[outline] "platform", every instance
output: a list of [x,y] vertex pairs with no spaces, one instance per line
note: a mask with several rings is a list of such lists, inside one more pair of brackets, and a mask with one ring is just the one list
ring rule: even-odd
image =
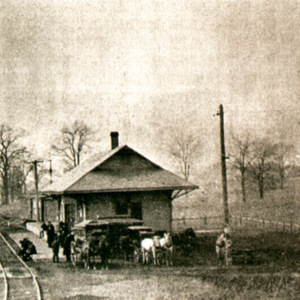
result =
[[[47,259],[52,260],[53,252],[52,253],[52,248],[49,248],[46,239],[46,233],[44,238],[40,239],[39,236],[41,223],[40,223],[34,222],[36,223],[27,223],[26,226],[26,230],[25,230],[21,232],[11,233],[10,236],[20,247],[20,241],[24,239],[24,238],[28,238],[31,242],[32,241],[36,248],[38,254],[32,255],[33,260],[42,260]],[[66,261],[66,260],[65,256],[63,256],[63,248],[60,248],[59,253],[59,258],[61,262]],[[52,224],[56,227],[57,224]]]

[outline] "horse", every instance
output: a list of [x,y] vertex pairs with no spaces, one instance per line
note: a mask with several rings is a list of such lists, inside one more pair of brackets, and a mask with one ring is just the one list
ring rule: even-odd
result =
[[192,228],[188,228],[183,231],[174,235],[173,237],[173,241],[174,245],[178,246],[184,253],[185,256],[189,255],[194,247],[196,246],[196,235],[193,229]]
[[108,237],[107,235],[102,235],[99,242],[98,247],[98,254],[100,255],[101,261],[101,265],[106,269],[108,269],[108,266],[111,249],[111,242]]
[[129,236],[130,235],[121,235],[119,239],[119,249],[121,253],[124,257],[124,260],[128,260],[130,255],[133,253],[133,247],[132,242]]
[[193,229],[192,228],[188,228],[184,230],[183,231],[178,233],[173,236],[173,239],[174,243],[178,245],[183,244],[192,243],[192,242],[196,237],[196,235]]
[[167,265],[171,265],[173,264],[172,260],[173,252],[173,245],[172,238],[170,233],[164,233],[164,237],[162,238],[159,236],[155,236],[151,239],[152,238],[147,238],[142,241],[141,244],[143,263],[149,263],[149,257],[151,253],[153,257],[153,264],[156,265],[160,265],[165,260]]
[[172,237],[170,233],[164,233],[164,237],[159,240],[160,248],[162,251],[163,249],[164,259],[166,263],[168,265],[166,266],[173,265],[173,248],[174,250],[173,244]]
[[93,261],[94,267],[95,269],[95,256],[99,256],[101,260],[101,267],[108,269],[108,265],[111,249],[111,243],[108,236],[105,234],[103,234],[99,237],[92,237],[87,241],[84,244],[82,248],[81,256],[85,263],[85,268],[90,269],[91,263],[92,259]]
[[142,260],[143,264],[148,263],[149,263],[149,257],[152,252],[153,260],[153,264],[155,265],[157,264],[156,249],[158,247],[160,247],[160,238],[159,236],[155,236],[152,238],[146,238],[142,240],[141,244],[142,256]]

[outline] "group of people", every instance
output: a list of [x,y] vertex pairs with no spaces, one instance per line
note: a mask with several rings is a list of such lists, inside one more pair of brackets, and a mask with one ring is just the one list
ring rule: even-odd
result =
[[57,232],[55,232],[55,229],[52,223],[50,221],[46,224],[47,223],[43,223],[41,226],[40,238],[42,238],[45,232],[47,233],[47,238],[48,248],[52,248],[53,254],[53,263],[58,263],[59,261],[59,250],[61,246],[63,249],[63,253],[66,257],[66,261],[69,262],[71,259],[71,243],[74,239],[73,235],[70,231],[67,225],[63,221],[59,222]]
[[[74,236],[70,230],[68,225],[61,221],[59,222],[57,231],[56,233],[55,228],[49,220],[47,224],[45,222],[41,225],[41,229],[40,233],[39,238],[43,238],[45,233],[47,234],[47,239],[48,247],[52,248],[53,254],[53,263],[59,262],[59,251],[60,247],[63,247],[63,253],[66,257],[66,261],[69,262],[71,261],[71,245],[74,240]],[[226,266],[230,266],[232,262],[231,251],[232,244],[231,235],[231,231],[229,225],[226,225],[223,231],[216,241],[216,251],[217,257],[219,262],[225,263]],[[18,254],[26,261],[31,259],[31,255],[37,253],[35,246],[31,241],[25,238],[21,242],[20,240],[21,247]]]

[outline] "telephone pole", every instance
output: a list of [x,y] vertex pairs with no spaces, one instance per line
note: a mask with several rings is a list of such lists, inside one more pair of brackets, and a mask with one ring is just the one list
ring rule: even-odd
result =
[[229,157],[226,157],[225,146],[224,122],[224,112],[222,103],[219,107],[220,111],[216,114],[221,117],[220,118],[220,134],[221,154],[222,174],[223,197],[225,223],[229,225],[229,218],[228,197],[227,183],[226,164],[226,159]]
[[52,161],[50,158],[49,163],[49,174],[50,180],[49,181],[51,185],[53,182],[52,173],[53,175],[52,165]]
[[38,181],[38,177],[37,164],[42,162],[44,161],[40,161],[36,160],[31,162],[29,162],[33,164],[34,168],[34,172],[35,186],[36,205],[36,209],[37,221],[40,221],[40,215],[39,200],[39,196]]

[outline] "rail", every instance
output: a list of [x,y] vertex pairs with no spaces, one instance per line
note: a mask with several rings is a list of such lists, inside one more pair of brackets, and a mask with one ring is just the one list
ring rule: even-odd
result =
[[36,287],[37,293],[37,298],[38,300],[42,300],[42,296],[40,287],[35,275],[33,273],[26,263],[20,258],[16,252],[8,242],[2,234],[1,232],[0,235],[3,240],[8,247],[11,251],[18,259],[23,265],[30,274],[33,279],[34,283]]
[[1,263],[0,264],[0,269],[2,270],[4,283],[5,287],[4,296],[4,300],[7,300],[8,298],[8,287],[7,276],[5,271]]

